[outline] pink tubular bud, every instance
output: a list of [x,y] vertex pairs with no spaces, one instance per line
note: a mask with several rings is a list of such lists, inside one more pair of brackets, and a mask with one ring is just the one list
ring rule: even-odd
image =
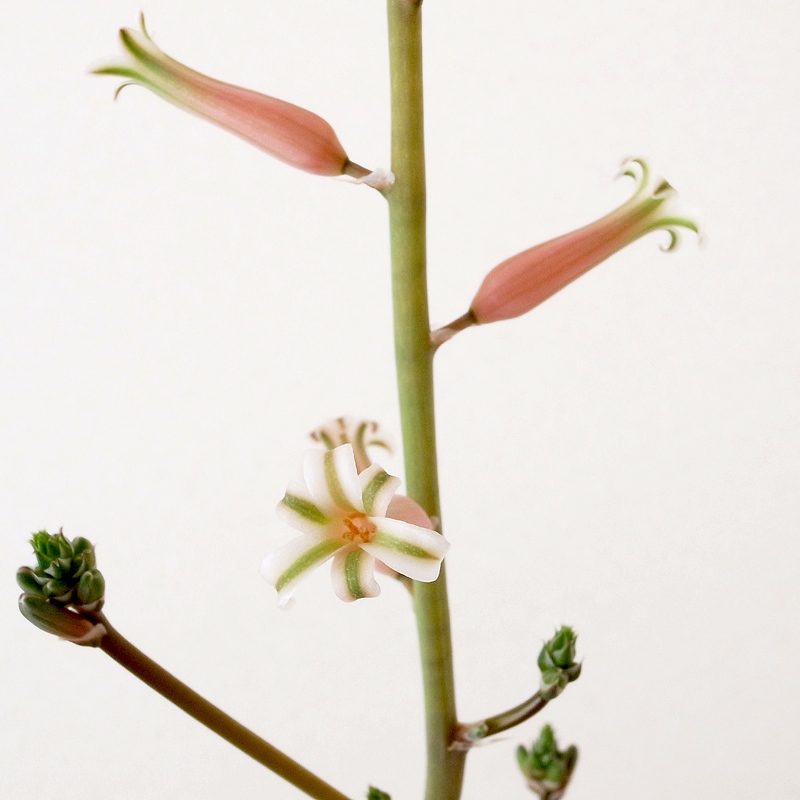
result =
[[176,106],[204,118],[237,135],[283,162],[309,173],[326,176],[338,176],[346,173],[360,178],[369,171],[351,163],[331,126],[316,114],[287,102],[213,79],[189,68],[169,57],[156,46],[147,33],[142,15],[141,32],[123,28],[119,33],[128,58],[125,63],[108,65],[94,69],[93,73],[119,76],[127,79],[120,89],[129,84],[141,84]]
[[666,229],[672,238],[666,250],[674,249],[678,244],[677,228],[682,227],[698,232],[698,223],[676,211],[676,191],[665,179],[651,173],[644,159],[635,159],[624,162],[622,174],[629,175],[637,181],[637,190],[631,199],[614,211],[597,221],[577,230],[531,248],[504,261],[489,272],[472,302],[469,315],[479,324],[514,318],[532,309],[598,264],[648,232],[658,229]]

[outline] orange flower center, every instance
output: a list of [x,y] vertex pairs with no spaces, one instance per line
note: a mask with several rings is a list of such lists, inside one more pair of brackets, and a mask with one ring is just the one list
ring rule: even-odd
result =
[[357,512],[350,513],[342,520],[343,526],[342,536],[345,540],[357,543],[367,543],[371,541],[377,529],[375,525],[364,515]]

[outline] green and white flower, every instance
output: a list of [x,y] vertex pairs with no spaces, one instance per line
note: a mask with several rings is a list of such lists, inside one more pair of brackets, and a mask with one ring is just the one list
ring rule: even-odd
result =
[[345,444],[330,450],[315,449],[307,452],[304,459],[302,480],[291,483],[277,508],[278,514],[304,534],[266,557],[261,566],[261,574],[277,589],[279,606],[286,607],[299,582],[314,569],[332,558],[332,581],[337,596],[345,601],[377,596],[381,589],[373,577],[377,560],[395,571],[416,581],[431,582],[437,579],[442,561],[450,545],[442,535],[431,528],[405,520],[428,520],[421,509],[407,498],[394,495],[401,481],[374,464],[358,474],[352,444]]

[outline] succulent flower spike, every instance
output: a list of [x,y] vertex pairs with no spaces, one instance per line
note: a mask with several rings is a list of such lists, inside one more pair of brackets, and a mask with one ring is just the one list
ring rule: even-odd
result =
[[343,444],[352,444],[357,468],[359,473],[366,469],[372,463],[366,449],[370,447],[379,447],[391,453],[392,448],[379,432],[379,425],[376,421],[358,420],[346,416],[330,420],[310,433],[311,440],[322,444],[326,449],[331,450]]
[[105,584],[102,574],[97,570],[94,547],[87,539],[80,537],[69,541],[60,530],[56,535],[41,531],[33,535],[31,542],[38,565],[34,568],[22,567],[17,571],[17,582],[24,592],[19,601],[21,613],[31,622],[41,629],[78,644],[96,645],[106,632],[105,627],[84,615],[99,612],[103,604]]
[[651,172],[645,160],[638,158],[625,161],[620,174],[632,177],[638,183],[635,193],[626,203],[594,223],[524,251],[506,260],[491,270],[484,279],[466,314],[432,334],[432,344],[437,347],[458,332],[472,325],[488,323],[517,317],[529,311],[607,258],[649,232],[662,229],[669,233],[670,242],[663,250],[674,250],[679,243],[678,228],[687,228],[699,234],[698,223],[678,208],[677,192],[665,179]]
[[304,534],[263,559],[260,572],[278,592],[278,606],[286,608],[299,582],[324,562],[333,558],[331,574],[335,592],[344,602],[377,595],[381,592],[373,574],[377,559],[399,573],[417,581],[431,582],[436,580],[449,543],[435,530],[405,520],[412,517],[408,504],[413,504],[418,519],[425,513],[407,497],[400,503],[392,503],[400,481],[375,464],[358,473],[352,444],[347,443],[328,450],[312,449],[305,454],[302,480],[291,483],[277,508],[278,514]]
[[114,63],[91,70],[94,74],[113,75],[127,79],[117,91],[130,84],[141,84],[176,106],[206,119],[237,135],[283,162],[309,173],[327,176],[348,175],[358,180],[370,176],[370,171],[350,161],[331,126],[316,114],[287,102],[216,80],[193,70],[169,57],[156,46],[147,32],[142,15],[140,16],[141,31],[124,28],[119,33],[128,58],[121,63]]

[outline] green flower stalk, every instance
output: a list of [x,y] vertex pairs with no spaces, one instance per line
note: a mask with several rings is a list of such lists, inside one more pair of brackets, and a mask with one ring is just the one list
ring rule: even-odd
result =
[[561,693],[568,683],[577,679],[581,671],[581,664],[575,662],[575,648],[577,636],[569,626],[562,626],[553,638],[545,643],[538,657],[538,665],[541,672],[540,688],[535,694],[518,705],[499,714],[472,723],[459,723],[454,730],[450,748],[457,751],[466,751],[482,740],[521,724],[540,712],[547,704]]

